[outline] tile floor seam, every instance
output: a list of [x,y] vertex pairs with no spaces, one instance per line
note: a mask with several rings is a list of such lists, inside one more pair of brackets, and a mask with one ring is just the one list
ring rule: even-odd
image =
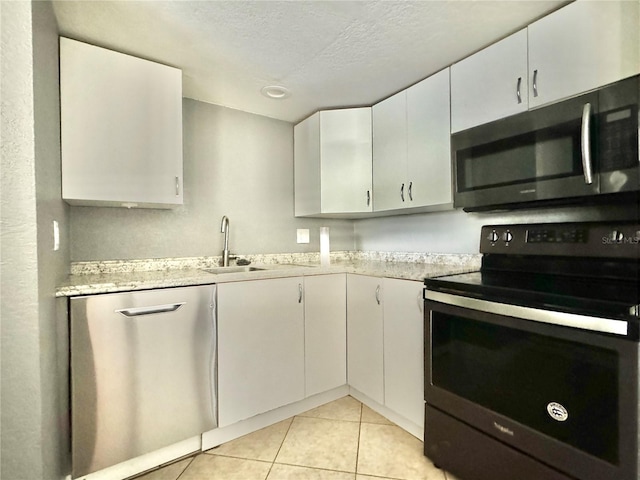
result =
[[265,478],[265,480],[267,480],[273,469],[273,467],[276,463],[276,460],[281,450],[287,436],[290,430],[294,420],[296,416],[293,416],[291,419],[287,428],[287,430],[281,440],[280,444],[269,469]]
[[193,462],[198,454],[197,454],[191,457],[189,462],[184,469],[180,472],[176,478],[176,480],[180,480],[179,479],[186,471]]
[[357,473],[351,471],[326,468],[318,467],[313,467],[302,465],[294,464],[292,463],[278,462],[273,462],[274,465],[281,465],[301,468],[313,470],[317,470],[331,472],[340,473],[344,473],[352,475],[357,475]]
[[358,463],[360,451],[361,432],[362,428],[362,418],[363,404],[364,403],[360,402],[360,417],[358,433],[358,438],[356,454],[356,459],[355,470],[356,478],[358,474]]

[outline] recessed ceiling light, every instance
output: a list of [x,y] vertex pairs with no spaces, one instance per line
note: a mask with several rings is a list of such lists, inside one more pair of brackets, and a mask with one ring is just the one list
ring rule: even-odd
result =
[[291,96],[291,92],[287,88],[280,86],[275,85],[273,86],[266,86],[261,89],[261,93],[265,96],[269,98],[276,99],[283,99],[287,98]]

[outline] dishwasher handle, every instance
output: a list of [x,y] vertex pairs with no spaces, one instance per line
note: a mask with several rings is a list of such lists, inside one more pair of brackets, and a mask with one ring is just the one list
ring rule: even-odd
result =
[[148,315],[160,313],[165,313],[177,311],[177,310],[187,303],[185,302],[178,303],[159,305],[144,307],[135,307],[123,309],[115,310],[115,312],[120,314],[126,317],[132,317]]

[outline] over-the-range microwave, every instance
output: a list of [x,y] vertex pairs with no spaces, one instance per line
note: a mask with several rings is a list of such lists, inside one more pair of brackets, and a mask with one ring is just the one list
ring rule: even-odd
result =
[[596,198],[637,200],[640,183],[639,103],[640,93],[640,76],[635,76],[592,92],[545,107],[519,114],[454,134],[451,138],[455,188],[454,205],[468,211],[476,211],[564,203],[568,204]]

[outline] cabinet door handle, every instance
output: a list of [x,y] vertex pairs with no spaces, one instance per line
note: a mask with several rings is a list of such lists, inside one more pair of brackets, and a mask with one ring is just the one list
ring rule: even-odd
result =
[[375,297],[378,305],[380,305],[381,302],[380,297],[380,285],[378,285],[375,292]]
[[179,196],[179,178],[177,175],[175,178],[175,195],[178,196]]
[[402,202],[406,201],[405,200],[404,195],[404,188],[405,184],[403,183],[401,186],[400,194]]
[[518,77],[517,84],[517,93],[516,91],[517,97],[517,103],[520,104],[522,103],[521,92],[522,77]]
[[297,292],[299,293],[298,298],[298,303],[302,303],[303,293],[303,288],[301,283],[299,283],[298,288],[299,291]]
[[371,197],[370,190],[367,190],[367,196],[366,194],[367,200],[367,206],[370,206]]
[[533,91],[534,97],[537,97],[538,95],[537,79],[538,73],[538,69],[534,70],[533,81]]
[[408,192],[409,200],[412,201],[413,201],[412,192],[412,182],[409,183]]
[[590,140],[591,109],[591,103],[586,103],[583,108],[581,132],[581,140],[582,160],[585,183],[589,185],[593,183],[593,177],[591,157]]

